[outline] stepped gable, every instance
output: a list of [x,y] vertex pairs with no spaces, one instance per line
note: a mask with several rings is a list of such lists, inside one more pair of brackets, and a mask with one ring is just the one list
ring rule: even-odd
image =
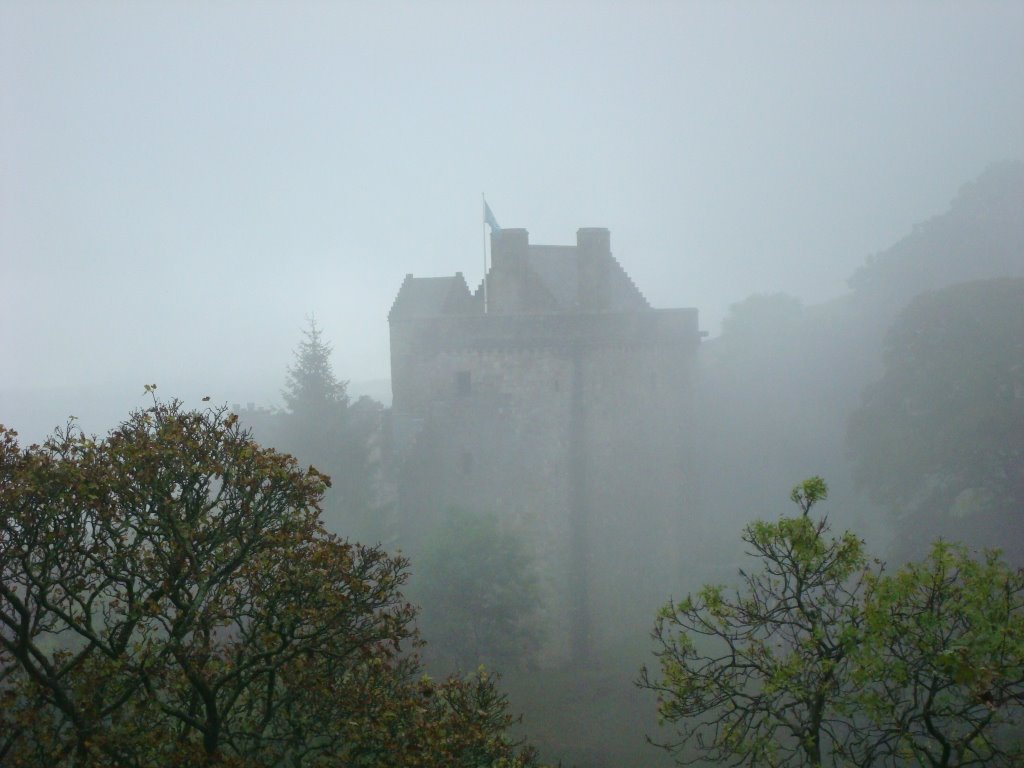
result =
[[478,313],[483,310],[469,290],[462,272],[450,277],[436,277],[416,278],[411,273],[406,275],[405,279],[388,315],[389,320],[434,317],[442,315],[462,315]]
[[[389,316],[393,394],[391,423],[399,517],[410,545],[428,535],[452,506],[488,512],[528,536],[539,566],[552,583],[543,607],[548,633],[538,662],[562,668],[571,661],[585,665],[592,651],[610,638],[602,632],[634,607],[654,604],[646,587],[682,572],[691,535],[685,523],[696,489],[693,375],[701,336],[696,308],[653,309],[612,253],[607,228],[580,228],[572,245],[532,245],[527,229],[507,228],[491,233],[490,266],[473,297],[461,276],[419,279],[407,275]],[[638,581],[631,569],[636,562],[653,563],[653,578]],[[642,498],[638,515],[622,515]]]
[[607,275],[607,293],[603,310],[614,312],[626,312],[651,308],[649,304],[617,259],[609,253],[581,254],[579,246],[538,246],[530,245],[527,267],[536,277],[547,293],[557,301],[558,311],[567,312],[579,310],[585,303],[581,293],[580,276],[584,267],[580,263],[583,258],[597,259],[599,268]]
[[503,314],[606,312],[632,312],[652,309],[649,304],[611,252],[609,231],[604,228],[580,228],[577,233],[577,245],[530,245],[527,231],[522,229],[505,229],[492,235],[493,265],[488,278],[498,298],[494,311]]
[[611,265],[611,271],[613,275],[612,283],[615,289],[613,300],[616,305],[615,309],[626,310],[651,309],[650,303],[615,257],[610,255]]
[[[599,312],[626,313],[650,310],[651,306],[610,250],[610,234],[605,228],[583,228],[577,231],[577,245],[530,245],[525,229],[505,229],[492,234],[492,265],[486,278],[490,291],[489,314],[514,315],[570,314]],[[406,320],[457,315],[483,314],[483,280],[475,292],[471,293],[461,272],[452,277],[419,278],[407,275],[389,313],[389,320]]]

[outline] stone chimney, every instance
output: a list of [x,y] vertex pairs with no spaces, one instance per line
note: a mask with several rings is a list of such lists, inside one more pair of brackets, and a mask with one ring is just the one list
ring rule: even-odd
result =
[[512,314],[524,311],[525,306],[526,282],[529,247],[529,237],[526,229],[504,229],[491,233],[491,269],[487,277],[488,283],[488,314]]
[[610,247],[610,231],[605,228],[580,228],[577,233],[578,301],[580,311],[606,311],[610,305],[610,272],[612,259]]
[[492,266],[498,271],[519,272],[525,269],[529,250],[529,237],[527,229],[503,229],[491,233],[491,254]]

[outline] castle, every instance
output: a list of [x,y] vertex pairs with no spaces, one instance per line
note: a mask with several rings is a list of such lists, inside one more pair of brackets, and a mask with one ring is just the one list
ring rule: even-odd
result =
[[406,277],[389,314],[393,397],[392,432],[397,463],[399,505],[404,519],[426,527],[450,506],[489,511],[530,534],[548,576],[553,657],[585,659],[601,638],[601,626],[636,609],[647,623],[683,550],[684,522],[693,497],[692,374],[700,338],[697,309],[653,309],[612,254],[609,231],[601,228],[583,228],[573,246],[531,245],[526,229],[501,229],[491,234],[491,266],[478,289],[471,292],[461,272],[452,277]]

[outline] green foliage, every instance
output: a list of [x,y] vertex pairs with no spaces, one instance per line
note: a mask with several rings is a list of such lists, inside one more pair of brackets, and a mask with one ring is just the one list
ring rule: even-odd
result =
[[805,517],[814,505],[827,499],[828,495],[828,489],[824,480],[819,477],[813,477],[804,481],[792,489],[790,496],[790,500],[801,508]]
[[447,662],[463,668],[472,668],[484,662],[506,665],[530,661],[537,648],[540,632],[538,611],[540,603],[535,564],[526,540],[521,533],[503,528],[496,516],[451,509],[445,520],[430,533],[416,561],[415,593],[423,607],[421,625],[435,646],[434,654]]
[[823,480],[814,477],[793,490],[792,498],[801,506],[802,516],[750,524],[742,537],[762,566],[759,572],[741,573],[744,588],[734,594],[719,586],[708,586],[678,603],[669,603],[659,614],[654,632],[662,676],[655,681],[644,668],[639,684],[658,693],[661,719],[678,726],[678,739],[661,744],[686,765],[706,760],[734,765],[818,766],[843,738],[835,719],[850,694],[848,667],[859,624],[858,602],[868,564],[860,540],[849,533],[830,539],[826,520],[814,521],[808,513],[828,492]]
[[938,542],[924,561],[909,564],[891,576],[870,567],[859,539],[849,533],[831,539],[826,522],[812,519],[811,508],[828,494],[822,479],[813,478],[794,488],[791,499],[800,506],[802,515],[748,525],[742,537],[762,567],[754,574],[742,572],[743,590],[734,593],[714,584],[660,610],[654,632],[661,675],[656,680],[644,669],[639,684],[657,692],[662,721],[677,726],[677,739],[660,744],[684,764],[708,762],[740,766],[929,766],[936,768],[1020,765],[1024,755],[1020,741],[1024,720],[1024,571],[1009,569],[993,551],[973,558],[965,547]]
[[[884,377],[866,391],[862,408],[850,419],[847,441],[861,487],[902,517],[905,550],[912,550],[923,525],[937,534],[977,544],[1020,542],[1024,524],[1020,511],[1024,506],[1024,279],[1003,279],[960,285],[918,298],[905,310],[893,326],[887,339]],[[1024,557],[1024,546],[1014,543],[1009,553],[1015,560]]]
[[153,407],[136,413],[101,441],[70,428],[59,431],[43,445],[20,449],[13,432],[0,427],[0,764],[20,766],[308,766],[463,766],[528,764],[504,734],[511,721],[504,700],[486,675],[438,683],[422,680],[418,660],[407,651],[418,642],[411,623],[415,614],[400,592],[408,563],[377,548],[351,544],[324,532],[317,517],[326,479],[314,469],[303,470],[291,457],[260,447],[225,409],[191,411],[154,401]]
[[856,654],[856,680],[861,691],[856,703],[869,720],[855,732],[850,749],[860,765],[904,765],[908,762],[931,766],[1019,766],[1024,760],[1020,739],[1024,710],[1024,572],[1011,570],[991,551],[973,558],[965,547],[938,541],[924,561],[907,565],[894,574],[873,580],[864,605],[864,632]]

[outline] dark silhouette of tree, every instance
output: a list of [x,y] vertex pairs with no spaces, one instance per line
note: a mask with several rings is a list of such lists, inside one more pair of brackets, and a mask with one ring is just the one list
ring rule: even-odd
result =
[[885,375],[866,390],[862,405],[849,421],[847,443],[859,485],[877,502],[887,507],[898,521],[902,555],[923,555],[923,544],[938,535],[980,546],[1003,546],[1012,562],[1024,563],[1024,278],[1005,278],[957,285],[919,297],[900,314],[886,338]]
[[339,381],[334,374],[330,359],[332,348],[323,338],[322,330],[317,326],[315,318],[309,318],[309,328],[303,331],[304,338],[295,351],[295,361],[287,370],[285,388],[282,392],[288,411],[293,415],[314,418],[322,417],[325,411],[333,408],[342,411],[348,406],[347,382]]
[[155,401],[153,407],[135,413],[102,441],[69,428],[59,431],[43,445],[20,449],[13,432],[0,427],[0,764],[26,766],[356,766],[476,766],[506,759],[517,765],[530,763],[531,755],[518,756],[505,731],[510,723],[505,701],[486,675],[437,683],[424,679],[415,655],[414,610],[401,594],[408,563],[377,548],[352,544],[325,532],[318,519],[326,478],[313,468],[303,470],[292,457],[258,445],[225,408],[192,411]]
[[473,669],[483,663],[507,666],[530,663],[538,649],[540,636],[540,596],[535,563],[526,537],[518,532],[504,529],[496,516],[472,513],[455,507],[426,538],[417,557],[415,594],[422,607],[421,626],[434,642],[431,655],[463,669]]
[[386,511],[378,501],[378,476],[373,441],[379,437],[382,406],[366,396],[352,403],[347,391],[348,383],[337,378],[330,360],[332,349],[314,319],[310,318],[308,327],[295,351],[293,364],[287,368],[285,388],[282,392],[287,408],[272,418],[273,426],[268,432],[269,440],[304,463],[311,464],[330,478],[330,487],[324,498],[324,516],[327,527],[338,534],[366,542],[382,541],[390,537],[385,523]]
[[946,212],[915,225],[912,232],[884,251],[869,257],[864,265],[857,269],[848,281],[859,302],[870,304],[876,312],[885,306],[897,311],[918,295],[960,283],[1004,276],[1024,277],[1024,260],[1021,255],[1024,244],[1024,221],[1019,213],[1024,206],[1024,162],[1016,160],[996,163],[990,166],[977,178],[962,186]]

